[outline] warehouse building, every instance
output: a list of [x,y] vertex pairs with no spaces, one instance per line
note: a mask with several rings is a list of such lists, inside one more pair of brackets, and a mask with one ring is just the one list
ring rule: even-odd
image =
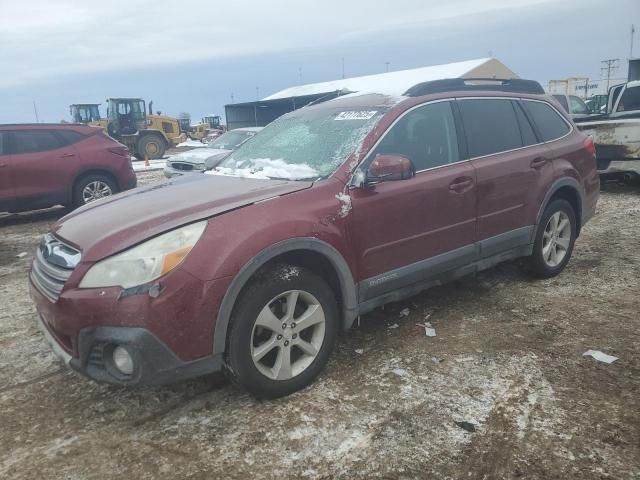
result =
[[243,127],[264,126],[284,114],[309,104],[329,100],[345,94],[360,92],[374,92],[401,95],[410,87],[421,82],[449,78],[519,78],[515,73],[495,58],[483,58],[473,60],[404,70],[291,87],[278,92],[258,101],[229,104],[225,106],[226,123],[229,130]]

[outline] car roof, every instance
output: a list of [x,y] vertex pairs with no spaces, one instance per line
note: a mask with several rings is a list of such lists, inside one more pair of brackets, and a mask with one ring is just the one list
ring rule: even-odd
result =
[[80,123],[15,123],[13,124],[0,124],[0,129],[13,129],[11,130],[22,129],[28,130],[35,129],[67,129],[89,128],[87,129],[100,128]]

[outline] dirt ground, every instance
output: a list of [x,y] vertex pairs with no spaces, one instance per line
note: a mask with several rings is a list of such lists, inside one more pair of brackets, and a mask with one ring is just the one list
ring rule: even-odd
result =
[[[27,273],[38,239],[62,213],[57,210],[0,218],[0,479],[182,478],[187,479],[309,478],[468,479],[640,479],[640,187],[604,186],[596,216],[584,229],[567,269],[558,278],[542,281],[530,279],[512,262],[363,316],[360,326],[342,336],[330,363],[317,382],[302,392],[276,401],[258,402],[216,376],[162,388],[130,389],[96,384],[61,367],[34,324],[34,309],[27,293]],[[608,365],[582,355],[588,349],[600,350],[620,359]],[[427,315],[438,336],[428,338],[420,326]],[[159,180],[163,172],[141,173],[140,183]],[[476,429],[470,433],[455,422],[469,422]]]

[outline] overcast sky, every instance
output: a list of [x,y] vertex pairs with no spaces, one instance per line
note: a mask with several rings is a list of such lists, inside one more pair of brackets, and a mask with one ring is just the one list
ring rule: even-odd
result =
[[[573,76],[599,77],[602,58],[621,58],[616,76],[626,76],[626,59],[629,55],[631,23],[636,22],[636,38],[640,36],[640,0],[393,0],[340,0],[306,1],[266,0],[177,2],[158,0],[0,0],[0,123],[34,121],[34,100],[41,120],[56,121],[69,118],[69,103],[102,102],[109,97],[140,97],[154,101],[155,108],[174,115],[186,110],[196,119],[209,112],[222,114],[225,103],[253,100],[297,84],[336,79],[342,75],[342,57],[347,77],[383,72],[387,61],[393,70],[478,58],[492,54],[521,76],[542,81]],[[640,56],[640,40],[635,41],[635,55]]]

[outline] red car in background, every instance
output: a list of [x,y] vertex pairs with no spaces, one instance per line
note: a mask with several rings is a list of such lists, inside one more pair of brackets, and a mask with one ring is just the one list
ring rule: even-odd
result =
[[105,134],[102,129],[78,124],[15,124],[0,126],[0,211],[16,212],[39,209],[59,205],[75,208],[95,200],[136,186],[136,177],[132,167],[128,149]]

